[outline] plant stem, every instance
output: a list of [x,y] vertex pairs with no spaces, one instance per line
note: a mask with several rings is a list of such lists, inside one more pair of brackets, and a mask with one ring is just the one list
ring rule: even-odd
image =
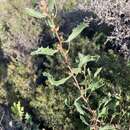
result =
[[59,34],[57,30],[55,28],[55,33],[59,43],[59,50],[62,55],[63,55],[66,65],[67,63],[67,68],[68,68],[72,76],[75,83],[75,85],[79,90],[80,92],[81,89],[79,84],[76,78],[76,76],[75,76],[71,67],[68,59],[69,59],[68,56],[68,55],[64,49],[63,50],[62,43],[63,43],[62,39],[61,39]]
[[[88,104],[88,99],[86,99],[86,98],[82,92],[82,87],[80,86],[78,81],[74,73],[72,68],[71,67],[69,60],[68,52],[67,54],[65,50],[63,47],[63,45],[62,47],[64,40],[63,42],[63,37],[61,36],[60,35],[58,31],[59,31],[56,27],[55,25],[55,28],[51,29],[53,30],[53,33],[55,33],[56,37],[58,40],[58,44],[57,48],[63,57],[64,59],[65,64],[66,64],[69,71],[70,71],[70,75],[71,75],[73,79],[75,84],[74,84],[78,89],[80,93],[80,98],[84,100],[83,101],[89,106],[86,108],[92,115],[92,117],[91,121],[94,127],[94,129],[92,130],[98,130],[97,117],[96,112],[92,110],[90,106]],[[53,21],[54,23],[54,18]]]

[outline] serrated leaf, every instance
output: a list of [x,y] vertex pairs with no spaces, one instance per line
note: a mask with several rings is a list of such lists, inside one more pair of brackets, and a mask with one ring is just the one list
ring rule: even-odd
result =
[[46,72],[44,72],[43,75],[47,77],[49,82],[53,85],[56,86],[62,85],[63,84],[69,79],[70,79],[71,76],[69,76],[60,80],[56,81],[57,80],[54,80],[53,76]]
[[116,130],[116,129],[109,125],[105,125],[107,126],[101,127],[100,126],[99,130]]
[[78,65],[78,68],[82,68],[83,66],[84,65],[91,61],[94,61],[98,59],[100,57],[98,56],[92,56],[88,55],[86,56],[80,53],[79,54],[79,59],[80,61]]
[[74,103],[74,104],[77,110],[81,115],[85,115],[85,112],[80,104],[80,102],[79,104],[76,100]]
[[102,68],[98,68],[94,74],[94,78],[96,78],[99,74],[101,72]]
[[73,40],[85,29],[88,25],[87,23],[80,23],[77,27],[73,29],[72,33],[70,34],[68,38],[65,42],[69,42]]
[[27,8],[25,10],[26,14],[28,14],[28,15],[39,19],[44,18],[47,16],[39,12],[34,10],[35,9]]
[[48,47],[46,48],[41,47],[39,48],[35,51],[32,52],[31,55],[47,55],[51,56],[58,52],[58,50],[54,50]]
[[53,10],[55,6],[55,0],[48,0],[48,5],[49,11],[53,11]]

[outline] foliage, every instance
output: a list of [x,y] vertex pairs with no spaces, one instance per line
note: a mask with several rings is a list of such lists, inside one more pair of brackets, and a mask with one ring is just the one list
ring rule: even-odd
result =
[[87,26],[85,23],[82,23],[79,25],[74,29],[73,30],[73,31],[69,36],[67,40],[64,42],[70,42],[76,38]]
[[12,112],[16,118],[22,120],[23,119],[24,109],[21,105],[20,102],[16,103],[14,102],[12,107],[11,108]]
[[69,76],[65,78],[60,79],[62,80],[55,81],[53,77],[51,76],[53,75],[48,74],[50,73],[44,72],[43,75],[47,77],[49,82],[52,84],[50,85],[58,86],[63,84],[72,77],[70,76]]
[[39,48],[34,52],[31,53],[31,55],[50,55],[50,56],[54,55],[57,51],[58,50],[54,50],[49,48],[45,48],[41,47],[42,48]]
[[[12,121],[14,123],[13,130],[15,127],[15,121],[17,122],[16,118],[13,119],[9,116],[13,114],[13,113],[10,114],[11,111],[8,112],[7,109],[9,109],[12,104],[18,100],[24,99],[28,100],[33,92],[34,87],[34,83],[31,82],[36,78],[33,77],[35,74],[32,76],[33,71],[31,69],[32,64],[31,62],[30,55],[30,51],[33,47],[37,45],[36,37],[39,35],[40,29],[39,24],[34,21],[36,20],[32,19],[29,19],[27,15],[25,14],[24,10],[27,6],[31,6],[30,0],[22,1],[24,0],[18,0],[20,1],[14,0],[6,0],[4,1],[0,1],[0,13],[1,11],[0,18],[0,104],[7,107],[4,107],[4,112],[6,113],[3,120],[1,124],[4,128],[2,129],[13,129],[9,127],[9,126]],[[32,124],[36,126],[35,122]]]
[[[75,64],[76,68],[72,67],[74,63],[71,63],[70,60],[71,56],[69,52],[73,48],[70,48],[70,42],[78,36],[88,25],[88,23],[82,23],[73,29],[72,33],[69,36],[67,40],[64,40],[64,37],[60,34],[59,30],[59,26],[57,25],[55,21],[56,17],[52,16],[57,14],[51,14],[51,12],[47,12],[48,10],[49,9],[44,10],[44,6],[43,4],[40,11],[46,14],[46,18],[45,20],[47,24],[50,28],[54,37],[56,37],[58,41],[57,42],[56,47],[57,51],[57,57],[61,56],[61,64],[65,63],[64,64],[64,68],[66,72],[66,73],[61,69],[62,72],[61,75],[70,75],[66,78],[63,78],[59,80],[55,80],[51,74],[47,72],[44,72],[43,75],[47,77],[50,84],[50,85],[60,87],[60,85],[67,86],[67,81],[71,83],[71,86],[68,87],[74,87],[77,91],[77,98],[73,99],[74,105],[76,108],[80,118],[82,122],[88,128],[97,130],[98,129],[104,129],[108,128],[113,129],[115,128],[111,126],[110,127],[106,125],[104,128],[104,123],[105,119],[107,119],[109,115],[109,111],[110,109],[114,109],[110,108],[109,103],[113,102],[111,95],[111,94],[107,96],[110,98],[108,101],[104,102],[106,98],[101,96],[99,92],[99,94],[97,92],[102,90],[100,88],[104,87],[107,85],[104,83],[104,79],[100,77],[100,73],[102,69],[103,68],[97,68],[95,72],[89,69],[91,68],[87,67],[88,63],[93,62],[97,64],[96,62],[99,60],[99,56],[95,56],[85,55],[81,53],[78,54],[78,58],[77,60],[75,56]],[[46,55],[50,54],[48,55],[54,56],[55,53],[49,53],[54,49],[45,48],[41,48],[44,50],[39,52],[39,54]],[[92,96],[97,97],[98,100],[94,101],[91,97]],[[68,44],[68,48],[64,48],[63,44]],[[33,13],[33,17],[37,17],[37,13]],[[116,105],[118,105],[117,101],[119,100],[115,99],[116,101]],[[36,52],[36,56],[38,51],[34,51],[33,54]],[[44,5],[47,5],[51,4],[53,3],[51,3],[50,3]],[[52,127],[55,129],[56,125]],[[115,108],[117,106],[113,106],[115,110]],[[53,7],[54,8],[55,7],[51,5],[51,7]],[[52,71],[54,71],[53,68]],[[96,96],[93,95],[96,94]]]
[[32,9],[27,8],[26,10],[27,14],[31,16],[37,18],[41,18],[39,19],[44,18],[46,17],[46,16],[42,14],[41,13],[36,11]]
[[[13,127],[16,126],[16,129],[35,130],[41,129],[41,128],[57,130],[91,130],[95,129],[104,130],[129,130],[130,108],[130,88],[129,90],[130,82],[130,72],[129,61],[124,60],[123,57],[116,54],[111,50],[104,51],[104,49],[106,38],[110,32],[104,33],[100,27],[97,30],[91,39],[86,37],[86,31],[93,29],[92,23],[82,19],[79,25],[76,19],[74,26],[70,22],[66,29],[69,25],[75,28],[68,34],[63,34],[61,27],[65,20],[71,21],[67,18],[62,21],[62,17],[60,18],[61,13],[67,13],[72,10],[74,6],[85,2],[85,0],[71,0],[61,1],[53,0],[38,2],[36,0],[28,0],[23,2],[22,0],[12,0],[7,2],[7,4],[0,4],[0,10],[2,14],[8,14],[5,16],[0,17],[0,103],[3,104],[9,108],[13,108],[12,114]],[[44,40],[42,44],[38,45],[37,37],[40,37],[39,40]],[[40,75],[41,85],[37,84],[37,79]],[[7,123],[8,125],[10,120],[6,115],[3,117],[8,119]],[[6,124],[4,119],[1,123],[1,125]],[[60,10],[63,2],[63,11]],[[96,14],[99,16],[101,10]],[[37,3],[40,3],[39,7],[37,7]],[[33,3],[34,10],[31,6]],[[44,41],[46,38],[49,42]],[[43,29],[40,35],[39,34],[42,29]],[[34,16],[34,18],[30,17],[30,16]],[[41,24],[41,29],[39,25],[39,24]],[[85,13],[87,13],[85,8]]]
[[32,119],[31,114],[30,116],[27,112],[26,114],[24,108],[21,104],[19,100],[17,103],[15,101],[11,107],[11,110],[15,121],[16,127],[17,129],[21,128],[25,130],[33,130],[31,129],[35,130],[39,130],[37,125],[32,121]]

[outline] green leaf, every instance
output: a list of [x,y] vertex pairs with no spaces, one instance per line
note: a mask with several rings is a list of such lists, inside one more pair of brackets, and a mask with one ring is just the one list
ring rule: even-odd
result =
[[98,68],[96,72],[94,74],[94,78],[96,78],[99,74],[101,72],[102,68]]
[[78,68],[81,68],[86,64],[91,61],[94,61],[98,59],[100,57],[98,56],[89,56],[91,55],[84,56],[83,54],[79,53],[79,58],[80,62],[79,63]]
[[55,0],[48,0],[48,7],[50,12],[52,12],[54,8],[56,3]]
[[67,107],[71,107],[70,101],[68,101],[67,97],[64,102]]
[[88,126],[89,126],[89,125],[85,119],[85,117],[81,115],[80,114],[80,118],[83,123]]
[[32,118],[30,114],[26,113],[25,116],[26,123],[32,124],[33,122],[32,123]]
[[25,10],[26,14],[28,14],[30,16],[41,19],[41,18],[45,18],[46,16],[47,15],[43,15],[43,14],[39,12],[34,10],[35,9],[26,8]]
[[41,47],[39,48],[35,51],[32,52],[31,55],[47,55],[51,56],[58,52],[58,50],[54,50],[48,47],[46,48]]
[[77,75],[80,73],[81,73],[81,68],[72,68],[73,73]]
[[69,107],[67,97],[64,102],[67,107]]
[[49,82],[53,85],[56,86],[62,85],[63,84],[69,79],[70,79],[71,76],[69,76],[60,80],[56,81],[57,80],[54,80],[53,76],[46,72],[44,72],[43,75],[47,77]]
[[34,6],[36,4],[36,0],[32,0],[32,5]]
[[101,78],[99,81],[94,81],[88,85],[90,86],[87,88],[91,90],[91,92],[92,92],[102,87],[103,87],[104,84]]
[[98,114],[98,118],[105,117],[108,115],[108,108],[105,107],[104,106]]
[[52,19],[47,19],[47,24],[50,28],[54,28],[55,26],[55,25]]
[[116,129],[109,125],[105,125],[107,126],[101,127],[100,126],[99,130],[116,130]]
[[79,103],[75,100],[74,104],[77,110],[80,114],[81,115],[85,115],[85,112],[80,104],[81,103]]
[[14,102],[12,107],[11,105],[11,110],[14,116],[15,117],[21,120],[22,120],[24,113],[24,107],[21,106],[20,101],[17,103]]
[[99,101],[99,110],[102,106],[106,107],[109,103],[111,100],[111,98],[107,97],[103,98]]
[[130,67],[130,61],[128,61],[127,64],[128,67]]
[[88,25],[87,23],[80,23],[80,25],[79,25],[75,28],[74,28],[72,32],[69,36],[67,40],[64,42],[69,42],[73,40],[85,29]]
[[88,67],[87,71],[89,76],[91,76],[92,75],[90,69]]

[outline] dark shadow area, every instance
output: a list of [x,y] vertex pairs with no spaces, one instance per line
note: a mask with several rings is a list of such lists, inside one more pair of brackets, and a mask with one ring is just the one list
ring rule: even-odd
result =
[[[13,97],[14,99],[14,95],[11,96],[11,93],[9,92],[13,91],[12,87],[10,87],[7,91],[6,86],[7,88],[7,82],[6,84],[7,80],[8,72],[7,73],[8,65],[10,62],[10,58],[6,55],[4,53],[2,49],[0,47],[0,87],[5,90],[6,94],[6,97],[5,97],[7,100],[7,102],[11,102],[9,101],[12,100]],[[2,129],[3,130],[14,130],[14,128],[10,126],[11,120],[12,120],[11,115],[9,110],[9,106],[6,104],[0,104],[0,120],[1,118],[0,126]],[[8,86],[10,86],[9,84]]]
[[84,30],[81,35],[85,37],[89,37],[87,38],[92,39],[95,33],[97,32],[101,32],[107,34],[105,35],[110,35],[110,34],[113,29],[114,28],[109,26],[105,23],[101,23],[100,19],[96,16],[96,14],[92,13],[94,12],[79,10],[75,10],[77,11],[70,12],[64,13],[66,14],[61,13],[61,22],[62,20],[61,24],[60,31],[63,32],[64,36],[67,37],[65,36],[69,37],[67,36],[72,32],[73,28],[80,24],[81,22],[86,21],[84,22],[89,23],[89,26],[85,29]]
[[6,79],[7,75],[7,69],[9,62],[10,61],[8,56],[5,56],[3,51],[0,46],[0,82]]
[[[94,25],[94,22],[95,19],[97,23],[97,19],[96,18],[98,17],[92,12],[90,12],[86,11],[86,12],[82,10],[76,10],[74,11],[65,13],[61,13],[60,15],[61,19],[61,24],[60,31],[63,32],[64,36],[64,37],[68,37],[68,35],[72,32],[73,28],[80,24],[82,22],[86,19],[86,21],[92,21],[89,19],[94,19],[92,20],[93,22]],[[89,27],[87,29],[88,33],[85,33],[91,35],[89,36],[90,38],[92,34],[93,36],[94,31],[94,27],[93,25],[93,30],[90,26],[89,24]]]
[[[0,128],[3,130],[17,130],[11,126],[11,123],[12,119],[8,105],[2,104],[0,104],[0,116],[1,114],[0,120],[1,118]],[[13,125],[13,124],[12,123],[12,125]]]
[[0,80],[1,86],[0,87],[1,87],[5,90],[6,94],[6,98],[9,103],[11,103],[12,100],[13,102],[13,97],[15,100],[15,94],[14,96],[15,93],[13,87],[11,86],[14,86],[10,83],[9,82],[7,76],[8,78],[8,65],[11,61],[10,57],[8,55],[4,54],[3,50],[0,48]]

